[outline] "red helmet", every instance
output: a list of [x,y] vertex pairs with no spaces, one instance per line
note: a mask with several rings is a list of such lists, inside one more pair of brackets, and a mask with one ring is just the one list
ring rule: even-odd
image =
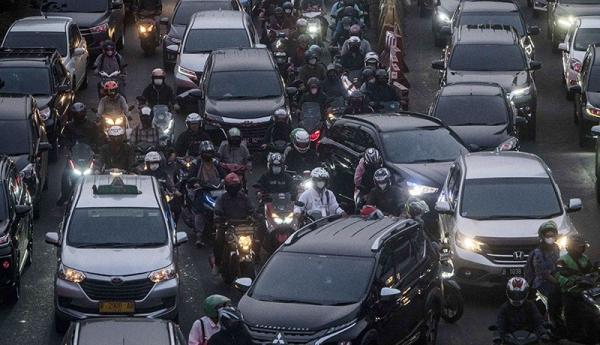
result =
[[383,218],[383,213],[374,206],[372,205],[366,205],[362,207],[360,211],[360,215],[363,219],[370,220],[378,219]]
[[229,186],[236,185],[240,185],[241,183],[240,177],[235,173],[229,173],[229,174],[225,176],[224,182],[226,187]]
[[106,82],[105,82],[103,86],[104,90],[109,91],[113,90],[117,90],[118,88],[118,84],[116,81],[110,80]]

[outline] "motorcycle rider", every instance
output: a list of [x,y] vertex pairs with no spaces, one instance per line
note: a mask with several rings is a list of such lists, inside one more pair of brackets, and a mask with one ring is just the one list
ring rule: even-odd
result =
[[291,131],[291,127],[289,123],[290,120],[287,111],[283,108],[278,108],[274,113],[272,117],[272,123],[267,129],[265,133],[264,142],[261,147],[263,150],[266,149],[276,141],[280,141],[287,142],[289,139]]
[[252,345],[252,340],[246,329],[241,312],[236,307],[227,307],[219,308],[219,320],[220,330],[208,340],[208,345]]
[[171,158],[173,159],[177,156],[182,156],[189,154],[196,157],[199,153],[198,149],[199,147],[199,143],[203,141],[209,141],[211,140],[210,136],[206,133],[202,127],[202,120],[200,115],[196,113],[190,113],[186,118],[186,124],[187,130],[180,134],[177,139],[175,145],[175,151]]
[[378,54],[374,52],[369,52],[365,55],[364,64],[365,69],[369,68],[375,71],[382,68]]
[[[122,55],[116,51],[116,48],[114,42],[107,40],[102,43],[102,52],[96,59],[93,65],[95,75],[99,75],[102,71],[109,75],[117,71],[120,71],[121,87],[124,87],[126,74],[126,67],[127,65]],[[103,86],[99,84],[99,88]]]
[[362,70],[364,61],[365,54],[360,51],[361,40],[358,36],[352,36],[347,40],[348,44],[348,51],[341,55],[340,61],[342,65],[345,69],[349,71],[358,70]]
[[393,87],[389,83],[389,76],[387,71],[383,69],[379,69],[375,71],[375,83],[367,85],[364,90],[364,91],[368,104],[374,103],[376,106],[383,102],[387,102],[398,101],[398,97]]
[[188,340],[188,345],[206,345],[209,339],[221,329],[218,320],[219,317],[218,312],[221,308],[231,306],[231,300],[223,295],[214,294],[207,297],[202,303],[202,309],[205,315],[193,323]]
[[330,190],[326,188],[329,180],[329,174],[324,168],[318,167],[312,170],[310,174],[312,183],[312,187],[303,192],[298,198],[298,202],[304,204],[301,206],[297,204],[294,208],[294,224],[298,225],[302,215],[311,211],[319,211],[321,216],[325,217],[335,215],[345,215],[344,210],[340,207],[334,193]]
[[304,60],[305,64],[301,66],[299,70],[298,79],[302,80],[305,84],[311,78],[315,77],[319,80],[324,80],[326,77],[326,70],[324,66],[320,64],[318,59],[314,52],[309,50],[305,52]]
[[97,111],[99,117],[104,114],[123,114],[129,119],[131,119],[126,99],[118,92],[119,88],[119,84],[115,81],[110,80],[103,84],[103,88],[105,92],[105,96],[101,98],[99,102]]
[[387,168],[378,168],[373,175],[373,182],[374,186],[366,196],[366,205],[372,205],[374,206],[386,215],[390,215],[398,217],[402,215],[403,209],[399,206],[405,204],[407,200],[406,194],[397,186],[392,184],[392,176],[390,172]]
[[231,127],[227,133],[227,140],[221,142],[218,152],[218,157],[222,163],[244,165],[249,170],[251,169],[252,165],[250,153],[246,145],[242,140],[241,131],[235,127]]
[[374,178],[375,171],[383,167],[384,161],[380,152],[377,148],[370,147],[365,150],[362,157],[359,161],[354,173],[354,178],[355,190],[354,195],[357,209],[360,209],[363,205],[365,200],[365,196],[375,187]]
[[288,169],[297,173],[297,174],[301,174],[304,170],[312,168],[320,164],[316,153],[312,150],[310,150],[310,139],[309,134],[305,129],[297,128],[290,133],[290,143],[284,152],[284,161]]
[[298,68],[303,65],[304,65],[305,61],[305,55],[308,50],[309,46],[310,38],[307,34],[299,34],[297,41],[291,41],[289,54],[293,68]]
[[347,106],[345,110],[345,114],[356,114],[371,113],[372,109],[369,107],[365,101],[364,94],[360,91],[354,91],[350,93],[348,99]]
[[174,94],[173,90],[170,86],[165,83],[166,75],[165,71],[161,68],[157,68],[152,70],[151,78],[151,82],[144,90],[142,94],[148,106],[152,108],[157,104],[171,106],[174,102]]
[[354,22],[352,18],[348,17],[343,17],[338,23],[336,27],[332,36],[331,46],[336,47],[343,47],[346,40],[350,38],[350,29]]
[[154,14],[154,16],[159,16],[162,12],[162,1],[160,0],[138,0],[137,4],[136,9],[138,13],[143,12],[150,12]]
[[[355,36],[361,39],[360,45],[360,49],[361,53],[366,55],[372,51],[371,45],[368,40],[363,37],[363,33],[360,24],[353,24],[349,30],[349,37]],[[348,52],[349,48],[349,42],[347,39],[343,44],[340,53],[343,55]]]
[[132,144],[136,146],[142,143],[146,143],[153,146],[157,148],[159,147],[159,139],[160,135],[158,129],[152,126],[152,112],[151,108],[147,107],[143,107],[140,112],[139,119],[140,117],[140,122],[134,129],[132,135]]
[[302,105],[306,102],[311,102],[318,103],[321,108],[321,113],[323,113],[323,110],[326,104],[328,99],[327,95],[325,95],[320,86],[320,81],[315,77],[310,77],[307,82],[307,91],[301,97],[299,103],[299,107],[302,108]]
[[134,164],[134,151],[129,144],[125,143],[125,130],[119,126],[111,126],[108,131],[108,135],[109,143],[103,146],[100,151],[101,163],[99,166],[103,167],[103,170],[110,169],[118,169],[128,171]]
[[327,77],[321,84],[323,91],[328,97],[332,98],[336,98],[340,97],[347,98],[347,92],[341,80],[336,68],[334,64],[329,64],[327,67]]
[[286,168],[282,154],[278,153],[270,153],[267,158],[267,172],[260,176],[257,183],[260,187],[260,191],[268,194],[275,193],[293,193],[293,185],[294,185],[292,177],[286,173]]
[[172,175],[166,171],[166,168],[163,162],[163,157],[159,152],[151,151],[146,154],[144,158],[144,170],[140,173],[142,175],[155,177],[162,187],[165,194],[169,195],[173,198],[169,203],[169,208],[171,209],[176,224],[178,220],[181,210],[181,193],[175,185]]

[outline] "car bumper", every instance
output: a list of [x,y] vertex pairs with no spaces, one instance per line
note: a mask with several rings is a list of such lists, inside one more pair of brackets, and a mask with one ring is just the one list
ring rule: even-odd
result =
[[[12,247],[10,245],[0,250],[0,291],[14,286],[16,282],[15,277],[15,259],[12,251]],[[9,266],[5,268],[6,264]]]
[[105,314],[99,312],[99,300],[93,300],[87,296],[80,284],[70,282],[60,279],[56,279],[55,288],[55,308],[57,313],[62,319],[69,320],[77,320],[96,317],[100,317],[131,316],[170,319],[176,318],[178,313],[179,284],[178,279],[173,279],[163,282],[154,285],[150,291],[143,299],[133,301],[135,305],[135,310],[133,314]]
[[457,246],[453,246],[453,261],[455,272],[455,278],[459,284],[477,287],[491,288],[503,285],[511,276],[511,269],[522,269],[523,265],[500,265],[493,263],[484,256],[480,254],[465,250]]
[[242,136],[245,140],[247,147],[252,150],[258,150],[263,143],[266,131],[271,122],[271,117],[265,117],[261,118],[249,119],[243,121],[231,119],[222,118],[223,122],[207,121],[205,120],[207,125],[206,130],[215,132],[213,136],[217,137],[221,133],[228,131],[230,128],[235,127],[239,128],[242,133]]

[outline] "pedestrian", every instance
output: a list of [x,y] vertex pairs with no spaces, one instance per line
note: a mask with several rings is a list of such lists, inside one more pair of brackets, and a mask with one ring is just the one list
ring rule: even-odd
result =
[[210,338],[215,334],[220,331],[220,326],[218,321],[219,317],[218,310],[230,304],[231,300],[224,296],[216,294],[207,297],[202,304],[202,308],[205,315],[195,321],[189,334],[188,345],[207,345]]

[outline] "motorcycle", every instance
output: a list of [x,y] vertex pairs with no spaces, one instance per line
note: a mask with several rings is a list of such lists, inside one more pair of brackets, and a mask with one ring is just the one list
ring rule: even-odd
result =
[[194,178],[186,181],[183,204],[184,217],[183,217],[185,224],[193,230],[195,226],[194,215],[202,214],[206,222],[203,234],[206,235],[214,235],[214,226],[213,222],[214,216],[214,210],[217,199],[225,193],[223,184],[213,185],[206,184],[202,185],[197,184],[198,180]]
[[196,172],[198,163],[197,159],[191,156],[187,156],[185,157],[177,157],[175,161],[177,166],[175,171],[174,178],[174,182],[179,188],[182,193],[185,192],[183,183],[194,176],[191,176]]
[[303,11],[302,16],[306,19],[308,23],[307,30],[308,35],[311,37],[311,41],[319,45],[323,44],[323,39],[327,34],[329,24],[327,20],[324,16],[323,9],[319,6],[311,6]]
[[[540,338],[534,333],[530,332],[526,330],[519,330],[512,333],[508,334],[502,342],[498,343],[499,342],[494,342],[495,345],[538,345],[540,342]],[[498,326],[492,325],[487,328],[491,331],[496,332]]]
[[[125,131],[127,139],[130,139],[133,130],[130,126],[129,119],[124,113],[120,112],[116,113],[109,113],[97,114],[100,121],[100,128],[107,138],[108,136],[108,130],[113,126],[118,126],[122,127]],[[99,111],[95,108],[90,109],[95,113]],[[130,111],[135,107],[130,105],[129,109]]]
[[156,49],[160,43],[160,27],[156,25],[156,21],[155,17],[156,13],[149,11],[143,11],[137,14],[137,21],[138,35],[140,40],[140,44],[144,54],[148,56],[154,54]]
[[256,228],[256,224],[251,220],[230,220],[222,225],[223,229],[224,237],[223,255],[220,270],[223,279],[226,284],[230,284],[236,279],[240,277],[245,277],[254,278],[256,274],[256,255],[254,251],[254,244]]
[[362,83],[361,76],[362,78],[362,71],[360,70],[353,70],[346,73],[344,73],[341,77],[342,83],[346,89],[349,96],[352,92],[356,91],[359,91]]
[[265,259],[269,257],[279,246],[285,242],[294,231],[292,225],[294,217],[293,212],[294,204],[291,193],[276,193],[264,194],[259,192],[259,199],[264,206],[264,211],[266,231],[265,237],[262,241],[262,250],[267,254],[261,257]]
[[315,144],[321,137],[323,126],[322,116],[321,111],[321,105],[316,102],[304,102],[302,105],[300,119],[299,123],[300,127],[305,129],[310,135],[310,140],[311,144]]
[[462,295],[460,287],[457,282],[453,279],[454,275],[454,268],[452,260],[450,248],[447,239],[443,239],[440,250],[441,282],[442,300],[441,317],[448,323],[455,323],[461,318],[464,312],[464,299]]
[[152,126],[158,129],[159,133],[159,145],[161,149],[165,149],[172,145],[174,138],[174,123],[173,116],[169,109],[167,105],[155,105],[152,110],[153,117],[152,122]]
[[240,178],[241,179],[244,192],[246,192],[247,191],[246,186],[246,172],[248,168],[246,165],[233,163],[227,163],[219,162],[219,166],[225,171],[225,174],[233,173],[237,174]]
[[68,158],[68,169],[71,171],[68,175],[68,179],[69,193],[68,197],[69,199],[75,187],[79,182],[83,176],[86,176],[94,173],[95,157],[91,146],[77,141],[71,148]]

